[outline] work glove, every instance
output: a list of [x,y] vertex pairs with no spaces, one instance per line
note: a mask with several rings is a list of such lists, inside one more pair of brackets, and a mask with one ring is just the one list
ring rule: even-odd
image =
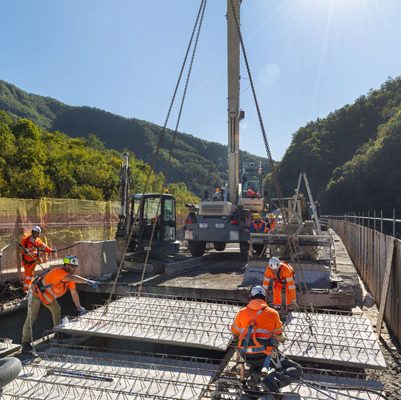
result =
[[93,280],[88,280],[87,283],[92,289],[96,289],[98,287],[99,283],[97,281]]
[[78,311],[78,315],[81,316],[87,313],[86,307],[85,309],[83,306],[80,306],[77,311]]

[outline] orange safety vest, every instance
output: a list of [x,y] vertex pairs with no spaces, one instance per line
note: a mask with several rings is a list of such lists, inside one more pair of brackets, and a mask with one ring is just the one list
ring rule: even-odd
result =
[[[277,275],[267,264],[264,275],[263,286],[267,293],[269,289],[270,282],[273,281],[273,295],[279,292],[281,296],[282,284],[286,285],[287,296],[287,305],[291,303],[291,300],[296,300],[296,288],[294,278],[295,273],[293,268],[288,264],[282,262],[279,267]],[[275,305],[278,302],[273,301]]]
[[258,224],[254,221],[252,221],[251,226],[251,232],[260,233],[265,233],[266,231],[266,225],[264,221],[260,221],[260,223]]
[[32,235],[28,235],[21,240],[21,246],[27,249],[30,254],[26,254],[24,250],[21,250],[22,258],[24,263],[29,264],[35,263],[39,258],[39,252],[41,251],[49,253],[53,250],[49,247],[38,237],[35,240]]
[[53,301],[62,296],[66,293],[67,289],[75,289],[75,282],[71,281],[68,277],[70,273],[66,271],[63,267],[57,267],[36,278],[33,284],[33,289],[34,295],[40,299],[42,303],[47,304],[51,304]]
[[269,307],[265,301],[261,299],[254,299],[245,307],[239,311],[231,328],[234,335],[239,336],[237,347],[241,354],[246,355],[263,353],[269,356],[273,350],[275,343],[273,335],[282,335],[282,323],[277,311]]

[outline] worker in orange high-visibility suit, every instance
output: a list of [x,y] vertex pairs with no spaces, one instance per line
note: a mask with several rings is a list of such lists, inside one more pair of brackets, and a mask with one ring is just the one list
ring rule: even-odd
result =
[[76,289],[75,283],[85,283],[94,288],[98,287],[98,282],[87,279],[74,274],[73,273],[80,263],[76,256],[66,256],[63,260],[64,265],[47,271],[41,275],[37,276],[32,283],[32,290],[33,294],[30,306],[28,304],[28,313],[23,328],[22,337],[21,342],[23,346],[23,350],[31,350],[29,343],[31,338],[31,327],[37,318],[42,304],[51,312],[54,326],[61,323],[61,309],[57,299],[65,294],[68,288],[70,290],[72,299],[80,316],[86,312],[85,308],[81,306],[80,302],[79,295]]
[[34,226],[31,231],[31,235],[25,236],[21,241],[21,245],[23,249],[21,250],[22,256],[22,265],[24,269],[24,273],[23,286],[24,291],[28,291],[29,286],[33,278],[36,265],[42,263],[42,260],[40,256],[40,251],[47,253],[56,252],[56,250],[49,247],[39,238],[42,229],[38,226]]
[[[278,312],[268,306],[265,299],[266,295],[265,290],[262,286],[256,286],[251,289],[250,294],[251,300],[246,307],[242,308],[236,316],[231,328],[232,333],[238,338],[237,349],[241,356],[250,367],[251,371],[251,375],[260,373],[263,367],[269,367],[272,352],[277,343],[284,340],[282,333],[282,323]],[[241,380],[245,379],[242,372]]]
[[263,288],[268,292],[270,283],[272,282],[273,290],[273,306],[279,308],[282,306],[282,293],[283,285],[285,285],[286,297],[286,306],[292,305],[296,305],[296,288],[294,278],[295,273],[293,269],[290,265],[280,261],[277,257],[271,257],[264,273]]

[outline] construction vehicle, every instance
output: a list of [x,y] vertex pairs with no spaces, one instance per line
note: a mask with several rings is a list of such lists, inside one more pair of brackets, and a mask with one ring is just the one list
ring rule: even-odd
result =
[[[184,239],[188,241],[189,250],[193,256],[203,256],[207,243],[212,243],[217,251],[223,251],[228,243],[239,243],[241,254],[246,257],[249,247],[249,228],[251,221],[252,211],[261,211],[263,207],[262,169],[259,163],[242,163],[242,185],[239,181],[239,122],[244,116],[244,112],[240,110],[239,103],[240,81],[240,43],[235,17],[239,20],[240,12],[240,0],[233,1],[234,13],[229,0],[227,4],[228,70],[228,184],[223,190],[219,190],[211,199],[206,198],[201,201],[199,205],[188,204],[189,213],[184,226]],[[255,194],[252,198],[247,196],[248,185]]]
[[130,172],[128,154],[124,154],[120,177],[121,181],[120,206],[119,221],[116,234],[117,247],[118,251],[117,257],[120,261],[127,250],[127,257],[137,259],[142,256],[150,249],[150,257],[161,260],[170,255],[177,254],[179,250],[179,243],[176,238],[176,202],[174,196],[167,193],[150,193],[136,194],[132,196],[129,194],[130,178]]

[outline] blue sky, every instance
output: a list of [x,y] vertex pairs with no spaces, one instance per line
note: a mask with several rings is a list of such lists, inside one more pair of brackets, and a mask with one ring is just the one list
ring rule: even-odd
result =
[[[0,26],[0,78],[16,85],[29,92],[53,97],[71,105],[90,105],[121,115],[143,119],[159,124],[163,124],[169,102],[200,0],[1,0],[2,22]],[[242,28],[264,120],[274,158],[280,159],[291,141],[292,134],[307,122],[324,116],[383,83],[388,77],[401,75],[401,0],[242,0]],[[226,143],[226,51],[225,0],[209,0],[203,29],[180,130],[205,139]],[[241,85],[241,107],[247,114],[242,124],[240,145],[242,149],[264,156],[263,143],[246,74],[243,69]]]

